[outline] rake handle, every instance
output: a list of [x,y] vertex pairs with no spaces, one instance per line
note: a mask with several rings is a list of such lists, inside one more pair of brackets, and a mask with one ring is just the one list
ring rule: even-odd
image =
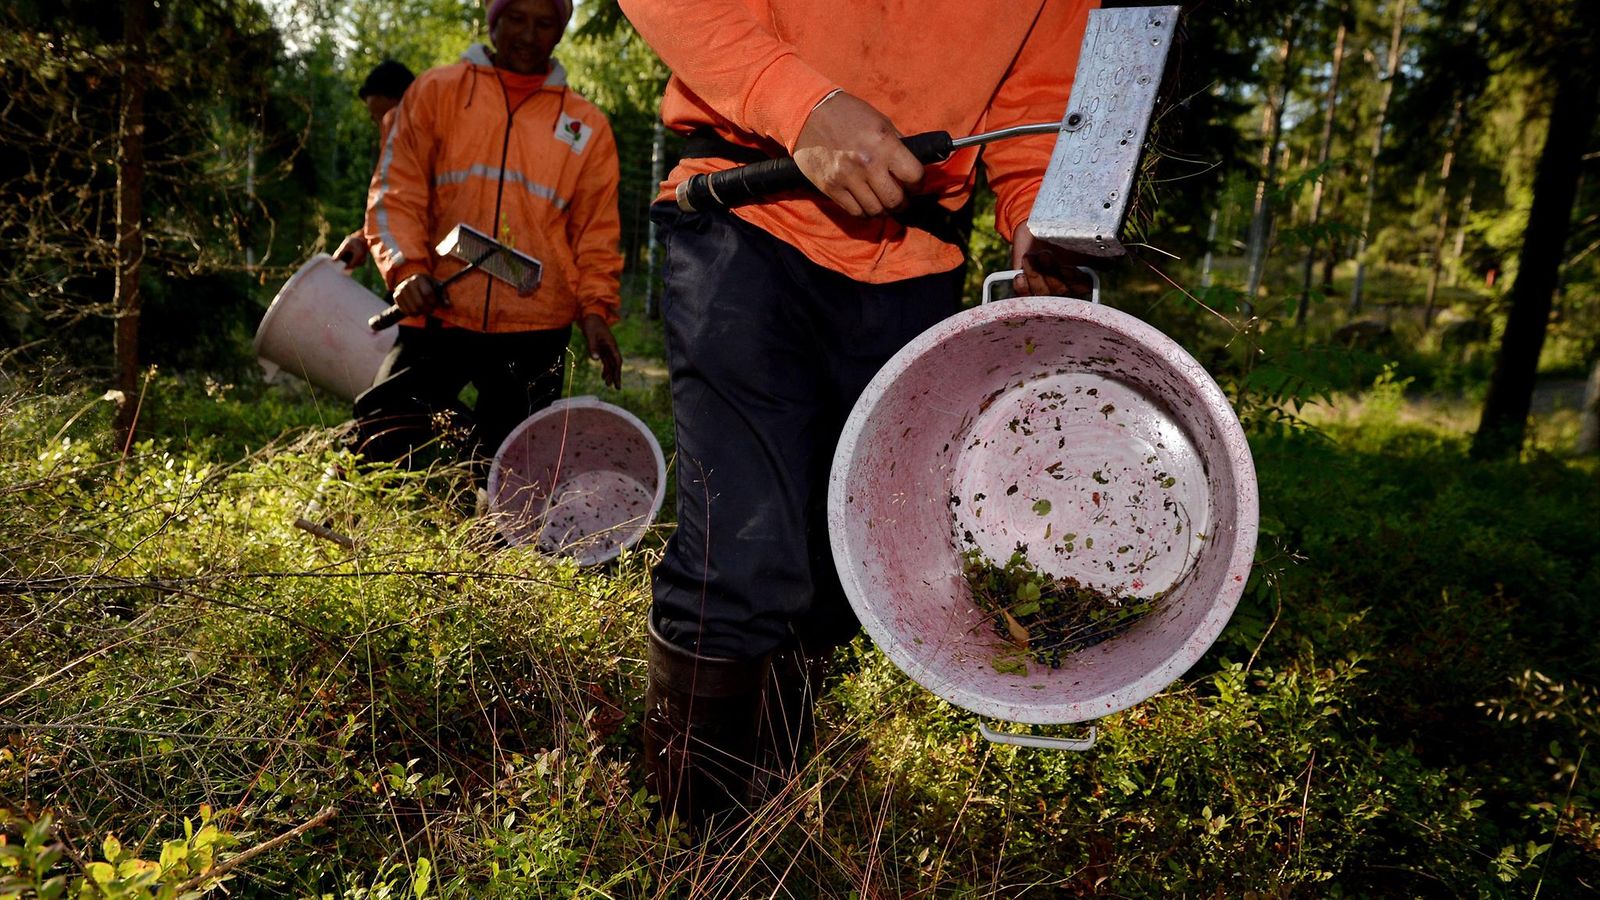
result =
[[[374,332],[382,331],[397,324],[408,316],[399,306],[391,302],[387,308],[368,319],[369,328]],[[464,275],[472,271],[491,254],[486,254],[483,258],[476,260],[436,285],[441,294],[441,302],[448,306],[448,298],[443,296],[444,290],[452,283]],[[393,291],[385,298],[392,301]]]
[[375,332],[382,331],[395,325],[408,316],[398,305],[391,304],[381,312],[369,318],[368,323],[370,329]]
[[[707,174],[697,174],[682,182],[676,192],[677,203],[684,212],[706,211],[742,206],[776,194],[810,187],[810,182],[791,156],[762,161]],[[934,131],[903,137],[902,142],[920,162],[928,164],[941,162],[949,157],[954,150],[952,137],[948,131]]]

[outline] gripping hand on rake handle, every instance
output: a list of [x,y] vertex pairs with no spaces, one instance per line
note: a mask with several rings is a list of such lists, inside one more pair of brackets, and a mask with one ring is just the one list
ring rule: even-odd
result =
[[443,289],[428,275],[418,274],[410,277],[400,284],[392,294],[393,304],[367,321],[372,331],[381,331],[396,324],[406,318],[417,315],[423,315],[440,305],[448,305]]
[[686,211],[738,207],[774,194],[814,186],[853,216],[874,216],[901,209],[906,203],[906,188],[917,184],[923,176],[923,163],[941,162],[953,152],[948,132],[929,132],[902,139],[890,120],[862,100],[842,92],[827,99],[814,110],[801,132],[793,157],[770,160],[706,175],[696,175],[681,184],[678,191],[678,205]]

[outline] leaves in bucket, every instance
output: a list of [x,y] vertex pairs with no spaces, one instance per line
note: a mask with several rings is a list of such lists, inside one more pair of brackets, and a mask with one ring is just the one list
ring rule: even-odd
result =
[[1028,560],[1026,547],[1020,544],[1004,566],[997,565],[975,548],[963,553],[963,573],[977,606],[986,613],[993,630],[1007,645],[990,660],[997,673],[1027,675],[1025,659],[1059,669],[1064,657],[1119,635],[1153,610],[1160,595],[1147,599],[1103,591],[1070,578],[1057,578],[1035,569]]

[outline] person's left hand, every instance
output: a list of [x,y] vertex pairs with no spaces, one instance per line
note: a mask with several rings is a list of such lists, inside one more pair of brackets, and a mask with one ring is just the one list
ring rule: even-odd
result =
[[1023,274],[1014,278],[1013,289],[1018,296],[1063,296],[1088,298],[1092,290],[1092,282],[1089,276],[1079,270],[1079,265],[1102,270],[1116,262],[1115,258],[1097,257],[1066,250],[1035,238],[1026,222],[1018,226],[1014,234],[1011,259],[1012,268],[1022,270]]
[[334,259],[344,263],[347,271],[352,271],[358,268],[366,262],[370,255],[370,249],[361,231],[358,230],[345,237],[333,255]]
[[580,324],[592,360],[599,360],[602,364],[602,375],[604,383],[613,388],[621,388],[622,356],[610,328],[601,316],[592,313],[584,316]]

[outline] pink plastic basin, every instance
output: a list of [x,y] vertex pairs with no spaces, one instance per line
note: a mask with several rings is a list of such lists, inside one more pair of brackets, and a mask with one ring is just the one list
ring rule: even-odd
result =
[[[955,705],[1002,720],[1040,724],[1088,721],[1131,706],[1161,691],[1200,658],[1227,623],[1249,575],[1257,534],[1257,484],[1246,438],[1224,393],[1192,357],[1158,330],[1122,312],[1072,298],[1017,298],[969,309],[926,331],[898,353],[872,381],[849,417],[833,462],[828,510],[834,558],[849,599],[871,638],[908,676]],[[962,578],[962,552],[975,548],[1002,566],[1021,542],[1035,568],[1099,588],[1142,597],[1165,592],[1155,611],[1115,638],[1065,656],[1059,669],[1028,661],[1027,675],[997,671],[994,660],[1003,648]]]
[[317,254],[303,264],[279,291],[260,322],[253,347],[269,381],[281,368],[345,399],[352,399],[370,386],[397,337],[394,328],[374,333],[366,320],[386,307],[385,301],[354,280],[342,265],[324,254]]
[[525,420],[509,434],[495,455],[488,480],[489,512],[500,534],[513,546],[533,546],[546,555],[572,557],[581,565],[595,565],[615,558],[644,535],[661,508],[665,491],[665,465],[661,447],[647,427],[633,414],[591,396],[560,400]]

